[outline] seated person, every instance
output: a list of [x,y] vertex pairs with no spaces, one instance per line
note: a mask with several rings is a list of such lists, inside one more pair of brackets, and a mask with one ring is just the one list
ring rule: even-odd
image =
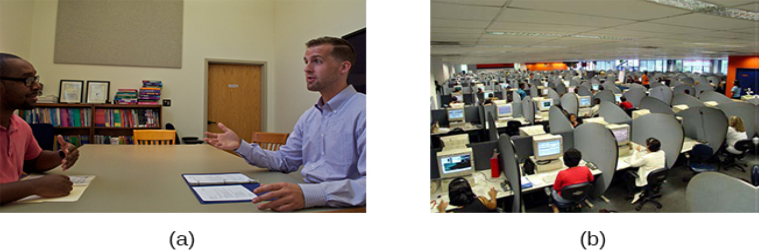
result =
[[[631,204],[635,204],[640,198],[642,191],[637,192],[633,196],[633,192],[647,185],[647,176],[653,170],[665,167],[665,152],[661,148],[661,144],[659,140],[655,138],[648,138],[646,141],[647,148],[643,149],[639,146],[633,150],[633,154],[630,161],[630,166],[634,167],[638,167],[638,171],[629,171],[626,177],[628,193],[627,199],[633,198]],[[632,173],[638,174],[636,178]]]
[[633,105],[624,97],[622,97],[620,98],[621,102],[619,104],[620,107],[626,110],[628,109],[632,109],[633,107]]
[[519,84],[519,88],[518,88],[517,92],[520,96],[521,99],[524,99],[527,95],[525,91],[524,90],[524,84],[522,83],[523,84]]
[[449,204],[443,200],[438,206],[438,211],[441,212],[457,213],[488,212],[493,212],[496,208],[496,197],[497,191],[492,187],[489,192],[490,200],[488,200],[482,196],[476,196],[472,190],[467,180],[462,177],[458,177],[449,183],[449,196],[450,204],[458,207],[448,211],[445,210]]
[[449,102],[449,107],[452,107],[451,104],[455,104],[460,103],[462,102],[457,100],[459,99],[455,96],[450,97],[452,98],[450,104]]
[[727,130],[726,139],[727,148],[725,149],[729,152],[733,154],[742,154],[742,152],[734,148],[736,143],[741,140],[747,139],[748,137],[746,132],[744,126],[743,122],[741,118],[737,116],[731,116],[729,122],[729,126]]
[[[561,190],[566,186],[588,182],[593,182],[594,178],[591,172],[587,166],[577,166],[582,159],[582,156],[579,150],[573,148],[566,151],[563,156],[564,164],[570,168],[560,171],[557,175],[551,193],[552,196],[555,201],[561,203],[572,203],[561,197]],[[552,204],[551,206],[555,212],[558,212],[558,208]]]
[[600,105],[601,101],[600,98],[595,98],[594,101],[594,105],[591,109],[590,117],[594,117],[599,114]]
[[569,114],[569,118],[570,124],[571,124],[573,128],[575,128],[581,124],[578,120],[577,116],[574,114]]

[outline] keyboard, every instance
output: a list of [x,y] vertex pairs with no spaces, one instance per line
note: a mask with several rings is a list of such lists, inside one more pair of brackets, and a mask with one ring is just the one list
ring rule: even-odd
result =
[[556,174],[548,175],[543,176],[543,181],[546,183],[553,183],[555,180],[558,174],[557,172]]

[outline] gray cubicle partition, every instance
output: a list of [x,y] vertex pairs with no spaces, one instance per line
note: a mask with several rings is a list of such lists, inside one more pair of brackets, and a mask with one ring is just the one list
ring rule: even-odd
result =
[[565,93],[561,98],[561,104],[565,111],[570,114],[574,114],[577,115],[578,113],[579,101],[577,95],[574,93]]
[[604,89],[612,91],[612,93],[617,94],[621,94],[622,92],[613,82],[611,83],[607,82],[603,84]]
[[537,87],[537,85],[531,85],[529,91],[529,95],[532,97],[539,97],[540,95],[539,91]]
[[465,122],[468,122],[474,125],[484,124],[481,115],[481,111],[480,106],[465,106],[464,109],[465,118]]
[[567,93],[568,92],[567,87],[562,84],[563,85],[557,85],[556,89],[555,90],[558,95],[561,96]]
[[646,109],[650,110],[651,113],[661,113],[665,114],[674,115],[674,113],[669,105],[668,105],[659,99],[648,96],[649,97],[645,97],[641,100],[641,104],[640,108],[642,109]]
[[689,85],[678,85],[680,86],[676,86],[673,90],[673,92],[675,96],[678,94],[686,94],[686,90],[688,91],[690,95],[695,97],[696,91],[694,90],[696,89]]
[[684,136],[693,139],[703,142],[706,142],[706,135],[703,118],[698,108],[690,108],[675,114],[678,116],[682,117],[682,123]]
[[472,149],[475,168],[475,170],[486,170],[490,169],[490,160],[493,156],[494,150],[498,149],[498,141],[492,138],[491,141],[475,143],[473,143],[466,145]]
[[713,91],[714,89],[713,85],[712,87],[708,82],[706,83],[701,83],[695,86],[695,89],[696,93],[694,94],[696,97],[700,97],[700,94],[703,92]]
[[595,100],[595,98],[599,98],[602,101],[608,101],[614,103],[615,103],[615,96],[613,92],[609,90],[605,90],[597,93],[593,96],[593,100]]
[[590,88],[584,86],[580,86],[574,91],[580,96],[593,96],[593,94]]
[[637,84],[632,84],[628,90],[628,91],[623,94],[623,98],[624,97],[635,107],[640,107],[640,103],[643,98],[647,96],[646,92],[647,90],[646,88],[641,85]]
[[595,165],[602,173],[594,182],[595,185],[592,194],[595,197],[602,195],[608,188],[611,183],[615,171],[616,171],[618,151],[617,143],[611,131],[603,125],[595,123],[588,123],[578,126],[574,131],[574,147],[582,153],[582,159]]
[[521,102],[522,100],[520,95],[519,95],[517,91],[512,91],[512,94],[513,102]]
[[[660,87],[662,86],[666,87],[667,86],[663,84],[660,82],[654,82],[649,84],[650,88]],[[672,87],[674,87],[673,85]]]
[[[489,111],[487,112],[486,113],[486,120],[487,130],[489,138],[489,140],[496,140],[498,136],[498,131],[497,126],[495,122],[498,119],[494,118],[494,113],[493,113]],[[490,107],[494,107],[496,106],[492,106]]]
[[502,134],[499,138],[498,143],[500,158],[500,164],[503,169],[504,174],[513,192],[511,212],[521,212],[521,172],[516,157],[514,145],[508,135]]
[[561,97],[554,89],[550,88],[548,89],[548,98],[553,99],[553,104],[560,105],[561,103],[560,97]]
[[683,78],[681,81],[683,84],[692,85],[696,82],[695,81],[694,79],[690,77],[685,77],[687,78]]
[[631,129],[631,141],[646,147],[645,142],[649,137],[653,137],[657,139],[661,142],[661,150],[665,151],[666,162],[667,168],[672,168],[682,149],[684,138],[683,128],[673,114],[652,113],[638,117],[633,121]]
[[704,172],[693,177],[687,186],[685,194],[686,208],[689,212],[708,213],[719,213],[730,212],[734,213],[743,212],[759,212],[759,188],[737,178],[718,172]]
[[575,79],[571,79],[573,80],[570,80],[569,87],[575,87],[579,86],[579,82]]
[[531,124],[535,124],[535,105],[531,98],[526,98],[522,103],[522,114],[525,119]]
[[716,107],[723,111],[728,119],[732,116],[738,116],[743,120],[744,126],[748,136],[750,137],[756,133],[754,132],[759,132],[759,128],[757,128],[757,119],[759,119],[759,108],[756,106],[748,103],[740,102],[731,102],[727,103],[721,103]]
[[713,91],[706,91],[698,97],[699,100],[704,101],[714,101],[720,104],[721,105],[726,103],[730,103],[734,102],[733,100],[727,97],[723,94]]
[[672,105],[682,105],[682,104],[686,105],[690,108],[695,107],[702,107],[706,105],[701,101],[693,96],[682,93],[676,93],[672,101]]
[[724,112],[716,108],[708,107],[701,107],[697,109],[699,109],[702,115],[703,122],[704,132],[706,132],[706,140],[708,144],[712,147],[714,152],[713,154],[717,152],[725,141],[726,134],[728,126],[728,121],[726,116]]
[[567,132],[572,131],[573,128],[570,122],[562,110],[559,106],[552,106],[549,110],[549,121],[550,133],[555,134],[553,133]]
[[[518,163],[521,163],[526,159],[533,155],[534,155],[532,144],[533,143],[532,136],[520,136],[511,136],[511,141],[515,148],[515,152]],[[504,134],[500,135],[503,136]]]
[[589,82],[583,82],[579,85],[577,90],[583,88],[584,88],[589,91],[592,89],[592,82],[597,82],[598,81],[594,79]]
[[522,106],[522,102],[512,102],[512,107],[513,117],[516,118],[523,117]]
[[431,110],[431,117],[433,122],[438,122],[439,127],[444,127],[449,125],[448,115],[446,109],[439,109],[435,110]]
[[662,87],[651,88],[649,93],[649,97],[652,97],[658,99],[662,101],[669,106],[671,104],[672,96],[672,90],[668,87],[664,86],[660,86]]
[[605,122],[616,124],[630,124],[632,120],[622,108],[611,102],[606,101],[602,101],[600,105],[599,111],[599,115],[604,118]]

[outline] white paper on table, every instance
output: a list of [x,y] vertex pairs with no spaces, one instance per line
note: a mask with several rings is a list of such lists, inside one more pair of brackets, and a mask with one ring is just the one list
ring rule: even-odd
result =
[[225,184],[233,184],[250,183],[254,183],[257,181],[241,173],[230,173],[228,174],[186,174],[182,176],[187,180],[189,184],[194,185],[202,185]]
[[258,196],[241,185],[225,185],[223,186],[214,186],[192,187],[192,188],[203,201],[232,201],[251,200]]
[[42,198],[37,195],[31,195],[27,197],[21,199],[15,202],[22,203],[31,203],[54,202],[75,202],[79,200],[79,199],[87,188],[87,186],[75,186],[72,190],[69,195],[61,197],[53,198]]

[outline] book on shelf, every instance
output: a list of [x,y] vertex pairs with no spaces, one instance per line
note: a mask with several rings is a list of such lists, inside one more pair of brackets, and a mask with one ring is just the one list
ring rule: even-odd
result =
[[94,144],[107,144],[109,145],[114,144],[125,145],[134,144],[134,141],[132,136],[113,136],[99,135],[95,135],[93,141]]
[[42,123],[51,124],[55,127],[89,127],[90,123],[90,108],[42,108],[38,107],[28,110],[23,110],[21,116],[27,123],[34,124],[38,124]]

